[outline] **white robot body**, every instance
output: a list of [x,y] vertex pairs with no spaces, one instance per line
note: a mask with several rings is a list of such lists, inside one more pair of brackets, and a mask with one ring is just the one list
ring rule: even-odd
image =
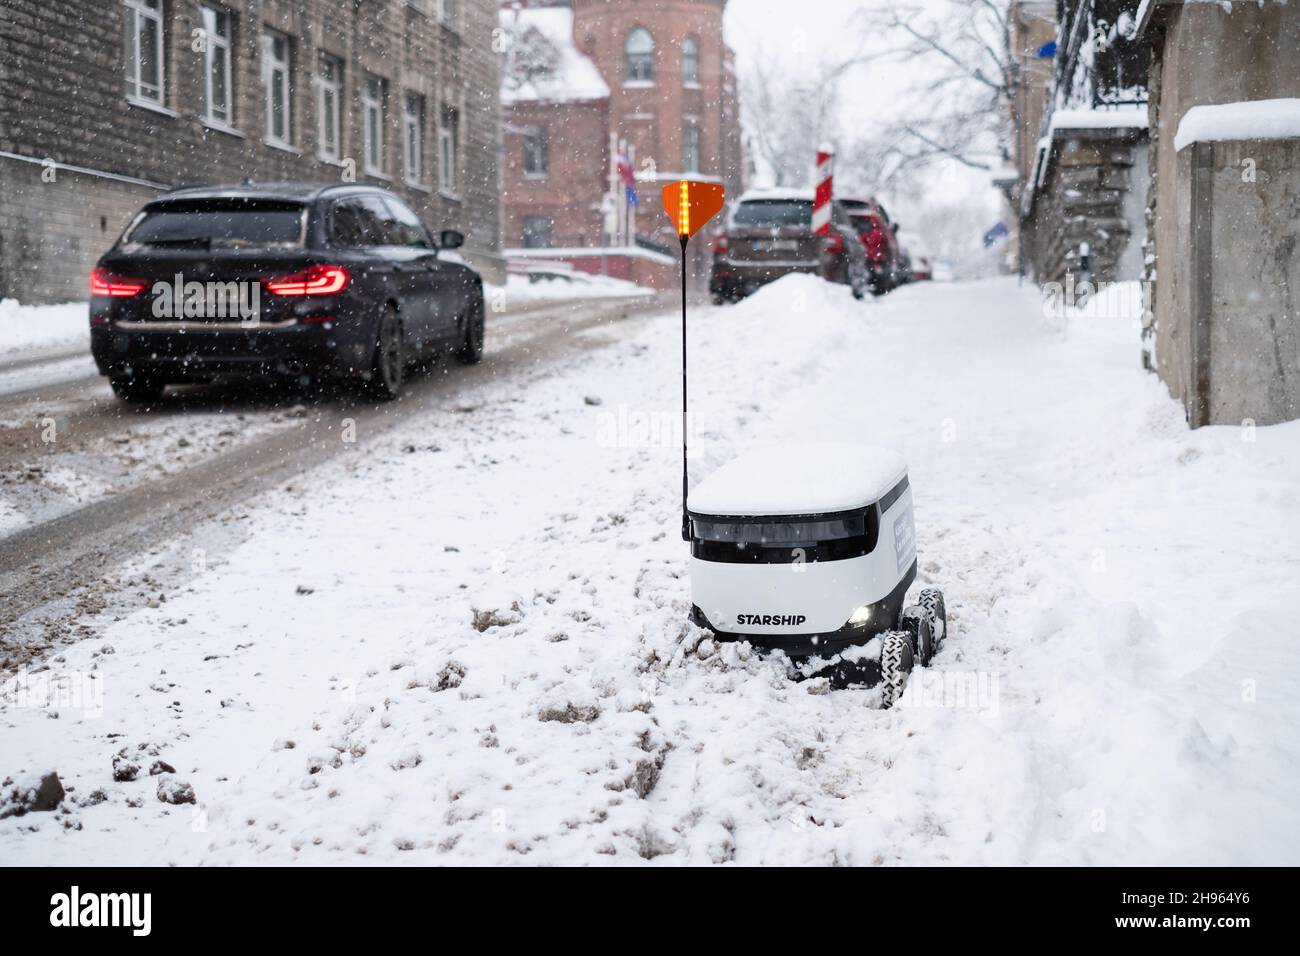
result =
[[735,636],[797,656],[830,653],[895,628],[908,588],[916,575],[916,555],[911,493],[904,460],[888,450],[853,444],[811,443],[756,451],[740,456],[707,478],[690,495],[688,503],[692,552],[690,570],[694,619],[725,638]]

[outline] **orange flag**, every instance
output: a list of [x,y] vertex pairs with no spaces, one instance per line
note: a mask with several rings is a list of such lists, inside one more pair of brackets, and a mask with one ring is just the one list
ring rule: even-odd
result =
[[721,184],[684,180],[663,186],[663,205],[666,213],[673,222],[679,237],[688,238],[694,235],[723,208],[725,197],[724,188]]

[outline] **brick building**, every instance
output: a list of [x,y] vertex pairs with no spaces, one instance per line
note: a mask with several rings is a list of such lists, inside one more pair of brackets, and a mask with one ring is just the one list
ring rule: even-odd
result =
[[[505,43],[502,88],[505,150],[503,164],[503,244],[512,261],[562,260],[586,271],[602,272],[661,287],[676,282],[676,245],[658,197],[663,184],[685,177],[722,182],[732,196],[743,189],[744,164],[733,54],[722,38],[722,19],[727,0],[661,0],[652,4],[629,0],[502,0],[500,17]],[[634,168],[640,205],[629,209],[617,170],[620,151]],[[697,257],[707,255],[707,237],[692,244]]]
[[83,299],[90,268],[143,202],[172,185],[244,180],[373,181],[401,194],[433,229],[458,228],[467,234],[466,257],[499,278],[499,63],[493,47],[497,0],[100,0],[5,0],[0,7],[0,295],[31,302]]

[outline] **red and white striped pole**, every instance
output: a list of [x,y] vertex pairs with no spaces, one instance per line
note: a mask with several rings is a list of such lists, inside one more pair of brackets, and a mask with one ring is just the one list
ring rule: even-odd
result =
[[828,145],[822,145],[817,153],[815,181],[816,185],[812,217],[813,232],[828,237],[831,230],[831,205],[833,193],[833,174],[834,156],[833,149]]

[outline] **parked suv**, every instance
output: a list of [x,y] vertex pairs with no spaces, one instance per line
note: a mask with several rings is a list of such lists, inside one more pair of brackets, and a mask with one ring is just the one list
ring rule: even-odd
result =
[[865,245],[872,292],[876,295],[882,295],[903,283],[903,263],[901,249],[897,236],[898,226],[891,221],[884,207],[874,197],[853,197],[839,200],[848,212],[858,234]]
[[146,204],[92,272],[90,309],[91,347],[97,365],[119,397],[132,401],[156,401],[167,384],[210,380],[219,375],[353,379],[381,400],[397,397],[408,365],[422,357],[449,350],[465,363],[478,363],[484,346],[484,301],[481,277],[456,257],[439,254],[464,244],[460,232],[444,230],[437,241],[405,203],[383,189],[362,185],[265,184],[177,189]]
[[716,303],[741,299],[767,283],[793,272],[815,273],[831,281],[850,285],[856,298],[863,298],[869,287],[866,253],[848,214],[838,202],[833,203],[830,237],[814,234],[812,227],[812,191],[767,190],[747,192],[731,207],[723,231],[714,239],[710,291]]
[[900,232],[899,237],[907,267],[907,281],[912,282],[927,281],[932,278],[932,271],[931,258],[922,239],[916,233]]

